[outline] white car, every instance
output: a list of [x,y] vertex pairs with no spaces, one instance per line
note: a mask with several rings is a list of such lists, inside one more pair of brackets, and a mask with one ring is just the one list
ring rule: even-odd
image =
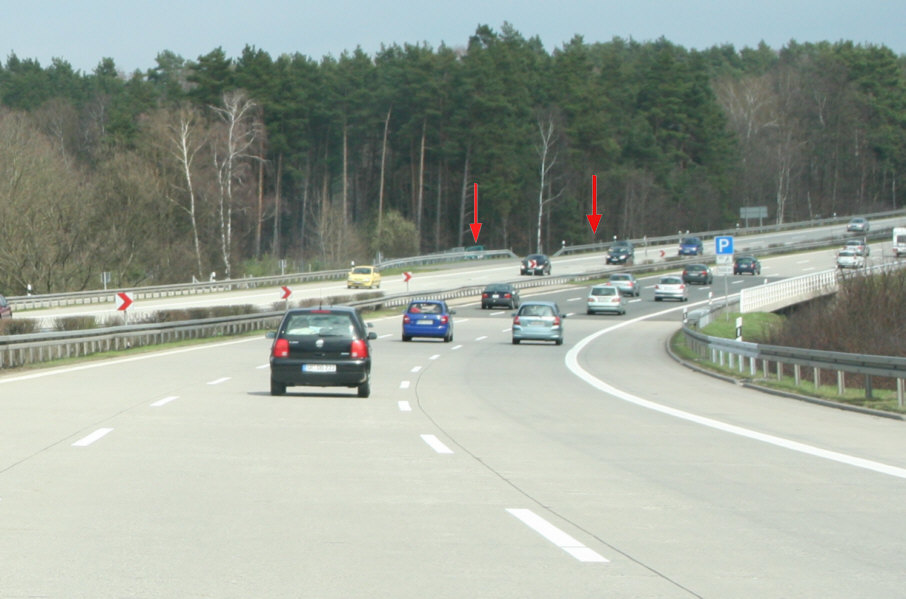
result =
[[587,298],[587,314],[594,314],[600,312],[610,312],[624,315],[626,311],[622,292],[618,287],[608,284],[594,285],[589,291]]
[[865,265],[863,256],[853,249],[842,249],[837,253],[836,264],[839,269],[848,268],[861,268]]
[[675,299],[683,302],[688,300],[687,289],[687,284],[683,282],[682,277],[675,275],[669,275],[661,278],[655,286],[655,301],[661,301],[664,299]]

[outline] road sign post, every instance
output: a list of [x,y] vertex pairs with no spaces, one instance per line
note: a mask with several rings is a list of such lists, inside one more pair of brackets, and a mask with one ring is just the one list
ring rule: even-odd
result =
[[[717,236],[715,239],[715,251],[718,274],[724,276],[725,288],[725,305],[727,305],[729,296],[728,279],[733,270],[734,250],[734,238],[731,236]],[[729,312],[726,317],[729,319]]]
[[124,292],[120,292],[115,295],[116,307],[117,311],[122,311],[124,324],[127,322],[127,311],[133,302],[133,299],[130,293]]

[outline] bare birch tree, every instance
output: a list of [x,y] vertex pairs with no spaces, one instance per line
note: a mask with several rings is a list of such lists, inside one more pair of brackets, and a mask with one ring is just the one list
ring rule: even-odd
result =
[[542,253],[542,225],[545,206],[555,200],[562,195],[562,190],[551,196],[550,172],[557,163],[558,153],[555,148],[558,134],[553,113],[547,113],[544,117],[540,117],[537,122],[539,134],[539,143],[535,146],[540,160],[539,167],[539,177],[538,206],[536,226],[536,252]]
[[221,252],[226,278],[230,278],[232,273],[232,264],[231,260],[233,232],[234,184],[244,183],[250,160],[258,159],[249,152],[260,132],[260,122],[255,111],[257,105],[241,91],[223,93],[222,106],[210,107],[223,124],[222,139],[216,144],[212,155],[218,175],[218,206]]

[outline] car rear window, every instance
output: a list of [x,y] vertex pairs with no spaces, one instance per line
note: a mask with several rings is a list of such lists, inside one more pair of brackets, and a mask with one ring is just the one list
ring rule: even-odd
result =
[[316,335],[321,336],[354,336],[355,329],[352,321],[347,314],[327,313],[305,313],[289,316],[284,329],[284,334],[294,336]]
[[520,315],[525,316],[553,316],[554,314],[552,307],[544,305],[524,305],[520,311]]
[[627,275],[622,275],[618,274],[616,275],[612,275],[610,278],[611,281],[619,281],[630,280],[629,276]]
[[433,314],[438,314],[442,313],[442,306],[436,303],[422,302],[417,303],[413,303],[409,305],[408,312],[412,313]]
[[595,296],[599,296],[616,295],[616,289],[612,287],[596,287],[591,289],[591,294]]

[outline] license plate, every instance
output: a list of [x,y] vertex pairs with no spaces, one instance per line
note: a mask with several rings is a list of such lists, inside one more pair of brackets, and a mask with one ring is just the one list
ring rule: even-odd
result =
[[302,372],[325,373],[332,373],[336,372],[336,364],[302,364]]
[[435,322],[429,319],[420,319],[419,321],[418,319],[416,324],[421,325],[433,325],[434,323]]
[[498,294],[493,294],[492,298],[497,299],[501,296]]

